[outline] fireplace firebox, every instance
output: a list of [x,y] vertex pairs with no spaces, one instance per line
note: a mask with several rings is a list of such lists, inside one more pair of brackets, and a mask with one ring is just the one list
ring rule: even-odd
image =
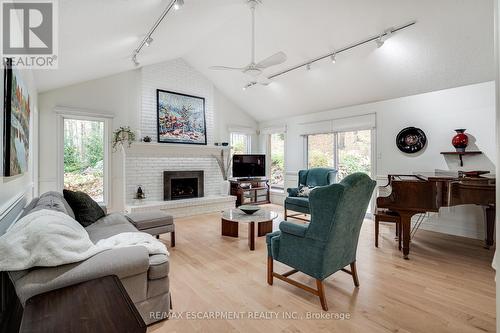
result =
[[203,171],[164,171],[164,200],[166,201],[202,197],[204,196],[204,175]]

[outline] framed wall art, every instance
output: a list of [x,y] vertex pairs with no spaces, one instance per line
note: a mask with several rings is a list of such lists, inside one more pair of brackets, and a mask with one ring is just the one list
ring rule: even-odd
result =
[[30,134],[31,104],[31,98],[28,90],[21,77],[20,72],[7,65],[4,74],[4,98],[3,149],[4,155],[3,162],[3,175],[7,177],[22,175],[28,171],[30,148]]
[[158,143],[171,143],[192,144],[207,145],[207,138],[205,112],[205,98],[173,92],[158,89],[157,94],[158,139]]

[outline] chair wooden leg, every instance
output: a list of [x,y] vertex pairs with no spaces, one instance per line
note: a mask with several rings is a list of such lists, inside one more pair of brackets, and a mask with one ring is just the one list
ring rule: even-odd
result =
[[284,220],[287,221],[287,210],[285,205],[284,212]]
[[270,256],[268,256],[267,267],[267,281],[269,285],[273,285],[273,258]]
[[401,246],[402,242],[402,228],[400,223],[398,223],[396,224],[400,227],[398,227],[398,250],[401,251],[402,245]]
[[156,235],[156,239],[159,239],[161,237],[158,235]]
[[396,223],[396,232],[395,230],[396,234],[396,237],[399,237],[399,225],[400,224]]
[[377,218],[375,218],[375,247],[379,248],[378,247],[379,231],[379,222]]
[[175,247],[175,232],[171,232],[170,234],[171,242],[171,247]]
[[328,311],[328,308],[324,290],[322,281],[318,279],[316,279],[317,288],[318,294],[322,308],[324,311]]
[[357,273],[356,264],[355,262],[354,262],[350,264],[352,278],[353,278],[354,285],[357,287],[359,287],[359,281]]

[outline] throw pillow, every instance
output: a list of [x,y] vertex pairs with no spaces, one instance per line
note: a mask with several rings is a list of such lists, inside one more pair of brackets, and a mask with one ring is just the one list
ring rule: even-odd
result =
[[99,219],[105,216],[104,212],[97,202],[94,201],[90,196],[83,192],[77,191],[63,190],[64,197],[74,212],[75,218],[83,227],[87,227]]
[[309,197],[310,193],[315,187],[301,186],[299,189],[298,196],[301,197]]

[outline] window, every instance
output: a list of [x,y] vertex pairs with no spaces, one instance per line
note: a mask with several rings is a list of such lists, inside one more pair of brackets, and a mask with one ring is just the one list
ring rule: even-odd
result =
[[334,167],[334,133],[328,134],[319,134],[311,135],[307,136],[307,151],[308,163],[307,161],[308,168],[323,167]]
[[371,176],[371,130],[363,130],[359,131],[341,132],[337,133],[337,156],[338,160],[337,165],[339,179],[342,179],[348,175],[357,172],[363,172]]
[[106,180],[107,174],[106,169],[107,160],[106,155],[108,150],[107,143],[107,121],[103,119],[81,118],[70,118],[62,117],[63,137],[63,188],[75,191],[81,191],[86,193],[96,201],[102,203],[106,202]]
[[230,144],[232,148],[233,146],[232,153],[235,154],[247,154],[251,152],[251,136],[247,134],[239,133],[231,133],[230,140]]
[[270,181],[271,189],[282,191],[284,190],[284,180],[285,170],[284,163],[285,133],[275,133],[269,135],[269,146],[270,168]]
[[319,167],[331,167],[338,170],[338,181],[346,177],[346,176],[355,172],[364,172],[371,175],[372,143],[371,145],[372,130],[361,130],[357,131],[349,131],[324,134],[307,135],[307,162],[308,168]]

